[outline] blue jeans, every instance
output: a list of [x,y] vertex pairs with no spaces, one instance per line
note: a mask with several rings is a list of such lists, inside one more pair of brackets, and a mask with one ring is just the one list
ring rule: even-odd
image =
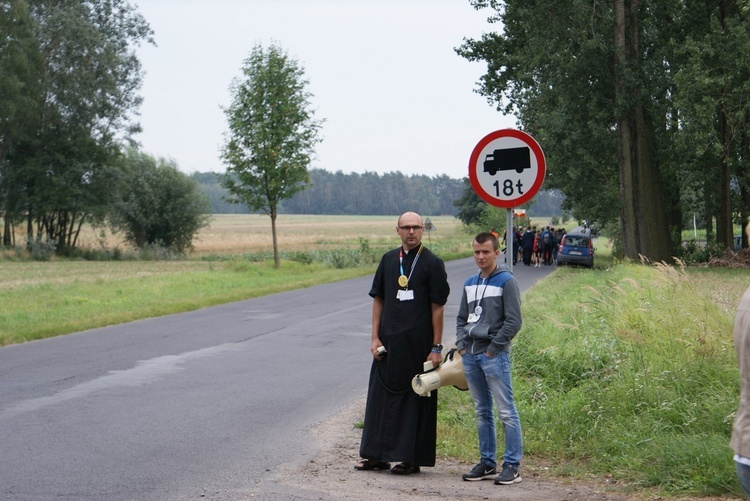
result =
[[492,358],[483,353],[472,355],[465,352],[462,356],[465,377],[475,404],[480,455],[483,462],[497,468],[497,440],[493,402],[493,396],[496,403],[498,415],[503,425],[505,440],[504,462],[516,466],[520,464],[523,451],[522,431],[520,421],[513,398],[510,357],[508,352],[502,351]]
[[738,479],[744,490],[747,496],[750,497],[750,466],[739,462],[735,462]]

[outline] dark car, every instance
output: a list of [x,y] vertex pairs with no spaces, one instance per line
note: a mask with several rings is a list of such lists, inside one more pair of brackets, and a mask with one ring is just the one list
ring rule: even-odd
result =
[[589,268],[593,267],[595,250],[592,243],[590,230],[581,227],[577,227],[564,235],[559,245],[557,260],[558,266],[568,264],[581,265]]

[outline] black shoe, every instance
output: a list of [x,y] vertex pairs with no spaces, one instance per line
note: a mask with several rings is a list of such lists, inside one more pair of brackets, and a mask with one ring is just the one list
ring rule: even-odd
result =
[[479,462],[469,473],[467,473],[462,476],[463,480],[468,481],[475,481],[480,480],[491,477],[496,474],[496,467],[491,467],[483,462]]
[[495,478],[494,483],[497,485],[508,485],[522,481],[522,477],[521,477],[517,467],[506,462],[503,466],[502,472]]

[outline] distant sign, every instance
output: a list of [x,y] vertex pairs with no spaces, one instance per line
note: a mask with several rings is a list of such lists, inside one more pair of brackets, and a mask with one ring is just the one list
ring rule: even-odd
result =
[[429,217],[425,219],[424,224],[424,229],[429,232],[437,230],[436,226],[432,223]]
[[532,199],[542,186],[546,172],[546,161],[541,147],[530,135],[515,129],[501,129],[488,134],[476,145],[471,155],[469,165],[469,176],[473,189],[482,199],[495,207],[514,208]]

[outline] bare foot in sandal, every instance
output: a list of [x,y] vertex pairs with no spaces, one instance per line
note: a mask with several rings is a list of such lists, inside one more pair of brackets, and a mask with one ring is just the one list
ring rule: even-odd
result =
[[400,463],[391,468],[391,472],[394,474],[403,475],[408,475],[414,473],[420,473],[420,467],[409,463]]
[[353,467],[354,469],[362,471],[377,470],[386,470],[390,468],[390,463],[382,461],[369,459],[365,459]]

